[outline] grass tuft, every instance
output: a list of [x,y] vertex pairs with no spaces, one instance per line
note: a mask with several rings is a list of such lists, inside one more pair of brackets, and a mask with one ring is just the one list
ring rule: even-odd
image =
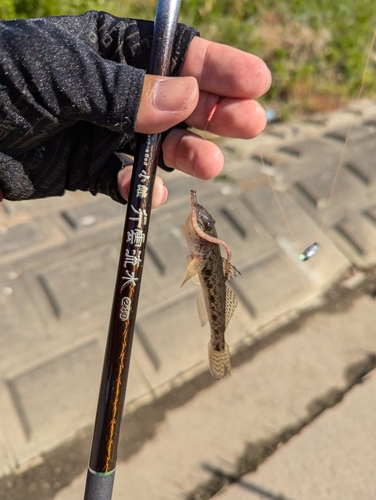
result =
[[[231,45],[256,54],[266,61],[273,74],[273,85],[266,97],[262,98],[262,104],[275,110],[280,120],[307,113],[332,110],[357,97],[362,84],[362,97],[372,97],[376,95],[376,47],[371,47],[376,21],[376,11],[373,0],[339,0],[335,2],[328,0],[305,1],[296,0],[183,0],[181,10],[181,21],[197,27],[205,38]],[[3,0],[0,9],[0,16],[4,18],[70,14],[78,14],[90,9],[105,10],[117,16],[153,19],[155,15],[156,0]],[[364,68],[369,55],[368,69]]]

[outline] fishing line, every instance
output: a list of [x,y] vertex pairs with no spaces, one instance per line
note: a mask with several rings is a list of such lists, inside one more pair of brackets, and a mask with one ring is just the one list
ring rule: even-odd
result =
[[[219,105],[225,97],[226,96],[219,96],[217,100],[211,109],[206,119],[205,128],[204,126],[203,133],[205,133],[206,132],[209,125]],[[196,176],[194,168],[193,169],[193,176],[195,180],[195,188],[196,194],[198,191],[197,176]],[[201,139],[205,140],[203,137]]]
[[[275,199],[277,203],[285,224],[290,236],[292,242],[297,241],[292,229],[289,223],[285,212],[278,196],[270,175],[264,161],[262,154],[258,151],[259,158],[262,164],[263,172],[266,176],[273,193]],[[312,257],[316,254],[320,247],[318,243],[314,242],[307,247],[297,258],[301,261],[306,261]]]
[[[356,111],[354,107],[351,117],[351,120],[346,133],[344,144],[342,148],[338,164],[336,168],[328,199],[320,227],[319,234],[323,234],[323,227],[328,216],[330,206],[336,183],[337,183],[340,171],[343,165],[343,161],[345,152],[347,146],[347,142],[354,124],[354,118]],[[368,52],[360,86],[355,102],[359,101],[363,92],[364,87],[365,77],[368,67],[375,42],[376,38],[376,27],[373,34],[372,41]]]
[[[285,212],[277,194],[269,173],[265,164],[262,154],[258,152],[262,165],[263,170],[266,175],[274,196],[277,202],[280,211],[284,220],[286,226],[290,235],[290,237],[293,242],[296,241],[294,234],[290,225],[288,222]],[[211,109],[206,119],[206,123],[203,131],[204,133],[207,129],[219,105],[226,96],[219,96],[219,97],[214,105]],[[312,244],[298,257],[302,260],[306,260],[312,256],[314,251],[315,254],[319,247],[317,243]],[[195,174],[196,187],[197,189],[197,182]]]
[[[318,231],[318,240],[324,233],[323,229],[328,216],[336,184],[343,166],[346,147],[353,126],[356,109],[353,108],[351,120],[347,130],[344,143],[341,151],[340,156],[334,175],[325,209]],[[292,242],[297,241],[290,225],[288,222],[286,215],[278,196],[270,175],[265,164],[262,154],[258,151],[258,155],[262,164],[263,171],[267,177],[269,183],[283,218]],[[371,56],[376,39],[376,27],[373,34],[372,41],[367,56],[361,82],[355,102],[359,101],[364,90],[365,78],[366,74],[371,58]],[[307,247],[299,256],[299,260],[304,261],[312,257],[316,254],[320,247],[318,243],[314,242]]]
[[[266,176],[273,193],[275,199],[277,203],[282,216],[286,227],[289,233],[291,240],[293,243],[297,241],[291,226],[288,221],[285,210],[284,210],[276,190],[273,184],[271,176],[269,173],[264,161],[263,156],[259,150],[257,153],[260,159],[262,166],[262,171]],[[305,261],[311,258],[316,254],[320,247],[318,243],[314,242],[305,249],[297,258],[301,261]]]
[[266,166],[262,155],[261,152],[258,152],[259,157],[262,164],[263,173],[265,173],[279,208],[287,229],[290,235],[290,237],[293,242],[296,241],[294,234],[290,225],[288,222],[287,217],[276,191],[269,173]]

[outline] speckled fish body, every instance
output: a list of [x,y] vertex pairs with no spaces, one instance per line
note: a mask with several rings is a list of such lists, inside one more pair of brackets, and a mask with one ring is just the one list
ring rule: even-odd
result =
[[[197,307],[202,326],[209,320],[211,331],[211,336],[208,347],[209,365],[212,375],[218,379],[223,378],[227,370],[231,374],[231,367],[229,349],[225,339],[225,330],[237,304],[236,294],[226,285],[225,273],[226,261],[222,258],[219,244],[208,241],[197,233],[192,222],[192,216],[189,215],[183,227],[184,232],[190,252],[187,258],[188,265],[183,284],[191,278],[197,275],[201,286],[197,299]],[[215,220],[203,206],[195,203],[193,208],[199,228],[208,236],[217,239],[217,233],[215,227]],[[239,272],[228,263],[232,277]]]

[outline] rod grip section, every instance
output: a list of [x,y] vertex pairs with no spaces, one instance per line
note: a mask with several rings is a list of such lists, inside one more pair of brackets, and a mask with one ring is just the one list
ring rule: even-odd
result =
[[88,468],[87,475],[85,493],[84,500],[110,500],[112,497],[112,493],[114,482],[115,470],[107,474],[98,473]]

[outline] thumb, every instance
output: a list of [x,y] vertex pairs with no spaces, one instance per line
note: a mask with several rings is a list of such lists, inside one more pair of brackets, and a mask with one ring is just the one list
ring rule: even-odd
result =
[[192,114],[198,102],[199,92],[197,80],[193,77],[177,77],[173,78],[150,75],[145,75],[141,99],[136,121],[135,131],[140,133],[151,134],[165,131],[183,121]]

